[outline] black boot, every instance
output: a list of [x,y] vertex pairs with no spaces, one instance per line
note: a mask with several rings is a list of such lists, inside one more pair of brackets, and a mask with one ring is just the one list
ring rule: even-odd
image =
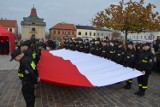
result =
[[145,94],[145,89],[141,89],[143,90],[137,95],[140,96],[144,96]]
[[142,91],[142,88],[140,86],[139,89],[136,93],[135,91],[135,95],[139,95]]
[[127,90],[131,89],[131,83],[127,83],[123,88]]

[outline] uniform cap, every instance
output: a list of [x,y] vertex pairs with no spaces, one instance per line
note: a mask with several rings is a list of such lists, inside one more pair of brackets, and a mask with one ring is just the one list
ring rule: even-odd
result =
[[25,40],[27,41],[22,42],[21,46],[26,46],[30,47],[31,45],[31,41],[29,40]]
[[147,42],[143,45],[147,46],[151,46],[152,45],[148,42]]
[[130,41],[129,40],[128,45],[133,45],[133,43],[134,42]]
[[16,57],[21,54],[21,53],[20,49],[18,49],[14,50],[11,54],[11,60],[10,61],[14,60],[15,58]]

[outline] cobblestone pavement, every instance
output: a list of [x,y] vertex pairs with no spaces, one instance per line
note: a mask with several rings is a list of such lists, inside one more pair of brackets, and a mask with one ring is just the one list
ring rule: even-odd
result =
[[[153,72],[150,78],[150,87],[147,91],[145,97],[138,97],[134,95],[134,93],[137,89],[137,84],[136,79],[135,79],[131,90],[125,90],[122,88],[125,83],[124,82],[119,84],[98,88],[88,88],[78,87],[58,86],[52,85],[45,83],[41,82],[38,86],[36,90],[36,106],[34,107],[160,107],[160,74],[154,73]],[[25,103],[21,92],[21,84],[17,76],[17,71],[15,70],[1,70],[0,73],[0,107],[25,107]]]
[[[149,83],[150,88],[147,90],[146,95],[145,97],[138,97],[134,95],[134,92],[137,91],[137,83],[135,78],[131,90],[125,90],[122,88],[125,84],[125,82],[123,82],[119,84],[115,84],[115,85],[98,88],[90,88],[78,87],[58,86],[52,85],[45,83],[41,82],[38,86],[36,90],[36,102],[35,107],[160,107],[160,74],[154,73],[152,73]],[[0,56],[0,107],[25,107],[25,103],[21,92],[21,85],[20,81],[17,76],[18,63],[14,62],[9,62],[10,58],[10,56]]]

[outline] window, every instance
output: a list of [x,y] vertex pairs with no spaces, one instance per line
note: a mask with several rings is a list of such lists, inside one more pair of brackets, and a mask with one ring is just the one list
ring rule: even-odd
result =
[[32,31],[35,31],[35,28],[32,28]]
[[69,30],[68,35],[70,35],[70,31]]
[[72,32],[72,35],[74,35],[74,32]]
[[58,34],[60,34],[60,31],[58,31]]
[[78,35],[81,35],[81,32],[78,32]]
[[99,32],[97,35],[99,36]]
[[92,33],[90,31],[90,36],[92,36]]
[[103,33],[100,35],[103,36]]
[[65,33],[63,30],[62,32],[63,36]]
[[35,34],[32,34],[31,38],[35,38]]
[[32,25],[35,25],[34,21],[33,23],[32,21]]
[[9,28],[9,31],[12,32],[12,28]]
[[87,37],[87,32],[85,34]]
[[56,31],[54,31],[54,34],[56,34]]
[[94,35],[95,36],[96,36],[95,32]]
[[144,36],[144,39],[146,39],[146,36]]
[[142,40],[142,35],[141,38]]

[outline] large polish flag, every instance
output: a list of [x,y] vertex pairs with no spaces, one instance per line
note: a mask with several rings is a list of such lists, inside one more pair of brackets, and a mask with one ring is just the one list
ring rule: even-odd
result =
[[128,67],[123,67],[122,65],[116,64],[116,63],[100,57],[75,51],[74,51],[62,49],[61,50],[49,51],[41,51],[41,57],[39,62],[38,65],[39,76],[41,80],[49,83],[56,84],[74,86],[94,87],[98,87],[111,85],[119,82],[134,78],[142,75],[141,71],[134,70]]

